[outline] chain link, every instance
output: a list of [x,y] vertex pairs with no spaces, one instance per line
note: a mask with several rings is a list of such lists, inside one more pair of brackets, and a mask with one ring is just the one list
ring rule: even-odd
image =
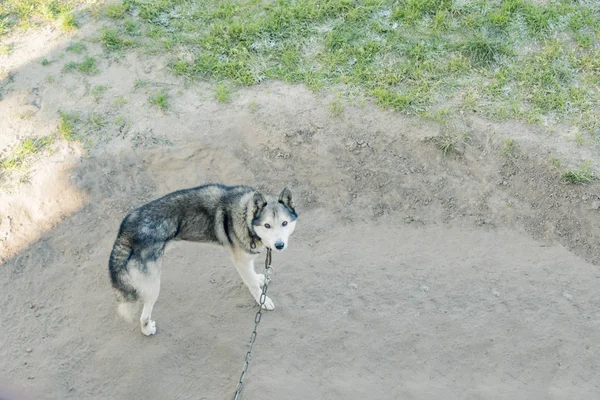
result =
[[267,252],[265,260],[265,280],[259,300],[259,307],[254,319],[255,325],[251,335],[248,348],[240,377],[236,386],[233,400],[237,400],[242,390],[244,378],[249,366],[252,356],[252,350],[257,334],[257,329],[262,317],[262,312],[264,304],[266,300],[266,295],[269,283],[271,279],[272,268],[271,263],[271,249],[267,248]]

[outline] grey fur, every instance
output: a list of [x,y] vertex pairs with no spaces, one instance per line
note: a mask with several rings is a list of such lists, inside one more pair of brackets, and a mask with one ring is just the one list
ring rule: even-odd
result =
[[109,259],[109,271],[112,284],[123,302],[133,303],[140,299],[153,305],[153,301],[144,298],[144,288],[136,281],[143,280],[157,281],[160,286],[160,260],[168,243],[174,241],[187,241],[217,244],[230,249],[233,254],[247,254],[237,257],[253,259],[264,246],[261,239],[255,232],[255,227],[283,214],[284,219],[294,222],[297,218],[291,191],[286,187],[278,198],[266,196],[247,186],[228,186],[217,184],[208,184],[202,186],[173,192],[131,211],[122,222]]

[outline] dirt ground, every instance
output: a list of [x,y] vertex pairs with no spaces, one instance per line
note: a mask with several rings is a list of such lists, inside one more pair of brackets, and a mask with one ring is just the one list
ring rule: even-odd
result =
[[[600,274],[599,185],[564,185],[550,159],[554,155],[575,166],[583,159],[597,159],[594,148],[576,148],[560,137],[547,137],[534,128],[517,122],[491,123],[470,115],[464,118],[474,138],[456,154],[445,155],[434,143],[441,127],[370,106],[347,106],[339,118],[334,118],[327,107],[332,98],[312,93],[303,87],[271,82],[236,92],[230,105],[215,102],[213,83],[188,84],[169,75],[163,59],[134,53],[119,59],[100,58],[100,74],[92,76],[60,72],[65,62],[82,58],[64,51],[69,42],[93,36],[99,26],[89,23],[72,39],[48,30],[13,38],[14,52],[0,59],[6,75],[0,84],[0,149],[5,157],[20,139],[56,133],[59,111],[77,112],[84,119],[96,112],[106,123],[85,130],[85,141],[58,140],[32,164],[25,183],[5,175],[0,200],[0,381],[31,399],[230,399],[240,372],[254,318],[255,304],[222,249],[196,244],[181,245],[166,256],[162,290],[153,315],[159,328],[156,336],[144,337],[137,326],[119,320],[107,270],[108,256],[121,220],[130,209],[168,192],[212,181],[249,184],[277,194],[286,184],[295,192],[300,218],[288,251],[274,256],[275,273],[269,292],[277,307],[263,316],[242,399],[600,399]],[[166,114],[148,104],[148,90],[168,89],[171,107]],[[502,139],[515,138],[520,148],[511,158],[501,155]],[[97,84],[108,88],[97,102],[89,92]],[[86,43],[89,54],[101,54],[98,44]],[[120,109],[113,104],[122,96],[128,100]],[[149,87],[134,89],[138,80],[148,81]],[[44,56],[55,61],[46,67],[39,63]],[[127,124],[115,123],[121,115],[129,119]]]

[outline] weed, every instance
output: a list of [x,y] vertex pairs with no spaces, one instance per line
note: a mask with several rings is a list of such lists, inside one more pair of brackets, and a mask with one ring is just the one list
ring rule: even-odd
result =
[[216,98],[218,102],[223,103],[227,103],[231,101],[231,98],[232,92],[231,88],[223,84],[217,84],[216,87]]
[[127,101],[124,96],[120,96],[116,98],[113,104],[116,108],[120,108],[124,106],[127,102]]
[[331,114],[332,114],[334,118],[337,118],[341,116],[344,110],[344,107],[339,97],[337,97],[330,103],[329,108],[329,110]]
[[61,137],[69,142],[73,141],[77,139],[75,132],[75,125],[78,120],[79,122],[79,117],[74,114],[70,114],[63,112],[59,111],[59,120],[58,131]]
[[574,170],[569,170],[563,173],[563,177],[568,183],[575,184],[589,183],[596,179],[596,176],[591,167],[591,163],[589,160],[583,162],[578,169]]
[[106,91],[107,87],[103,85],[97,85],[90,89],[90,94],[96,103],[98,103]]
[[4,44],[0,44],[0,56],[5,55],[10,55],[12,52],[12,47],[8,45]]
[[67,62],[63,68],[63,71],[68,72],[77,71],[83,73],[87,75],[91,75],[98,74],[99,70],[96,64],[96,59],[92,57],[86,56],[83,62],[79,63],[75,62]]
[[79,26],[74,14],[73,11],[63,12],[60,18],[60,24],[61,28],[65,31],[72,31],[78,28]]
[[115,29],[103,29],[101,31],[99,40],[105,50],[110,51],[118,51],[133,46],[134,42],[130,39],[125,38],[119,35],[118,31]]
[[30,138],[26,139],[13,149],[10,155],[4,160],[0,164],[5,170],[14,170],[24,168],[27,159],[32,155],[37,153],[44,149],[48,145],[52,143],[53,138],[50,135],[38,138]]
[[257,104],[256,100],[252,100],[248,105],[248,108],[251,113],[255,113],[258,109],[258,102]]
[[580,146],[584,145],[585,141],[583,135],[579,132],[578,131],[575,135],[575,141],[578,146]]
[[87,46],[81,42],[77,42],[69,45],[66,49],[66,51],[71,52],[76,54],[80,54],[87,50]]
[[140,79],[136,79],[134,82],[134,90],[135,90],[149,86],[150,82],[147,80]]
[[41,65],[43,66],[47,66],[51,64],[53,62],[51,61],[46,58],[44,58],[43,60],[42,58]]
[[557,168],[560,168],[561,164],[561,160],[558,158],[553,156],[551,159],[552,165]]
[[104,119],[101,114],[94,112],[93,112],[89,115],[88,120],[89,124],[92,130],[97,130],[103,127],[106,123]]
[[503,147],[502,154],[507,157],[513,157],[518,148],[518,146],[514,139],[508,138],[504,138],[503,141]]
[[163,89],[158,91],[154,93],[149,96],[149,103],[160,108],[163,112],[167,111],[169,107],[169,99],[167,91]]
[[110,4],[105,7],[104,11],[106,16],[113,19],[123,19],[127,10],[126,6],[122,4]]
[[437,137],[434,142],[443,152],[445,156],[450,153],[454,153],[458,151],[459,146],[466,144],[466,143],[470,137],[467,133],[463,132],[459,133],[447,133]]

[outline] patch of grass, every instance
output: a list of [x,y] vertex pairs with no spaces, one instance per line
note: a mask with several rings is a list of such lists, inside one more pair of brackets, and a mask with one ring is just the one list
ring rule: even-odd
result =
[[26,139],[13,149],[8,157],[2,161],[0,165],[5,169],[10,171],[23,168],[26,164],[27,159],[34,154],[38,153],[44,149],[47,146],[52,143],[53,139],[51,135],[38,138],[30,138]]
[[10,55],[12,52],[12,47],[8,45],[4,44],[0,44],[0,56],[5,55]]
[[43,60],[42,58],[41,65],[43,66],[47,66],[51,64],[53,62],[51,61],[46,58],[44,58]]
[[437,137],[434,141],[437,147],[441,149],[445,155],[458,152],[459,147],[465,144],[471,138],[468,134],[464,132],[454,132],[452,133],[446,133]]
[[74,14],[72,11],[67,11],[63,13],[62,13],[60,17],[60,24],[61,28],[65,31],[71,31],[76,30],[79,26]]
[[258,102],[257,104],[256,100],[252,100],[248,105],[248,108],[251,113],[255,113],[258,109]]
[[561,160],[558,158],[553,156],[551,159],[552,165],[557,168],[560,168],[561,164]]
[[231,88],[228,86],[220,83],[216,85],[216,91],[215,95],[218,102],[223,103],[229,103],[231,100],[232,92],[233,92]]
[[96,85],[90,89],[90,94],[93,98],[96,103],[98,103],[106,91],[107,87],[103,85]]
[[66,49],[66,51],[71,52],[76,54],[80,54],[87,50],[87,46],[81,42],[77,42],[69,45]]
[[86,56],[83,61],[79,63],[75,62],[67,62],[63,68],[63,71],[68,72],[78,71],[87,75],[91,75],[98,74],[99,70],[96,63],[96,59],[92,57]]
[[59,112],[59,120],[58,131],[61,137],[69,142],[77,140],[77,137],[75,131],[75,124],[79,121],[79,117],[75,114],[70,114],[60,111]]
[[134,90],[136,90],[142,88],[148,87],[150,83],[148,80],[140,79],[136,79],[134,82]]
[[110,4],[105,7],[104,12],[107,17],[114,19],[122,19],[124,18],[127,11],[127,7],[123,4]]
[[88,122],[90,126],[91,129],[96,130],[97,130],[103,127],[106,123],[102,115],[98,113],[94,112],[93,112],[89,115],[88,120]]
[[333,117],[336,118],[340,117],[343,113],[344,109],[344,107],[338,95],[329,105],[329,110]]
[[122,108],[127,102],[126,98],[124,96],[120,96],[116,98],[113,104],[116,108]]
[[580,184],[592,182],[597,178],[591,167],[591,163],[589,160],[583,162],[578,169],[574,170],[569,170],[563,173],[563,177],[568,183],[575,184]]
[[[593,131],[593,106],[600,103],[598,55],[600,33],[599,10],[597,2],[511,0],[473,1],[438,0],[296,0],[292,2],[244,0],[199,3],[180,0],[127,0],[124,4],[138,15],[121,23],[122,36],[141,35],[136,41],[149,53],[173,53],[170,68],[173,74],[191,79],[211,79],[232,89],[237,85],[254,85],[268,79],[304,84],[312,90],[335,88],[370,96],[380,106],[420,116],[427,115],[459,98],[464,98],[465,108],[453,108],[453,112],[469,111],[497,118],[515,118],[533,123],[561,121],[580,125],[582,130]],[[114,48],[122,47],[117,39]]]
[[513,157],[518,149],[518,146],[514,139],[508,138],[504,138],[503,140],[503,144],[502,155],[506,156],[507,157]]
[[169,108],[169,97],[167,91],[163,89],[156,92],[150,95],[148,99],[149,103],[160,108],[163,112],[166,112]]
[[109,28],[111,29],[102,29],[100,35],[99,40],[105,50],[110,51],[117,51],[122,50],[126,48],[132,47],[134,44],[133,40],[123,37],[119,33],[116,29]]

